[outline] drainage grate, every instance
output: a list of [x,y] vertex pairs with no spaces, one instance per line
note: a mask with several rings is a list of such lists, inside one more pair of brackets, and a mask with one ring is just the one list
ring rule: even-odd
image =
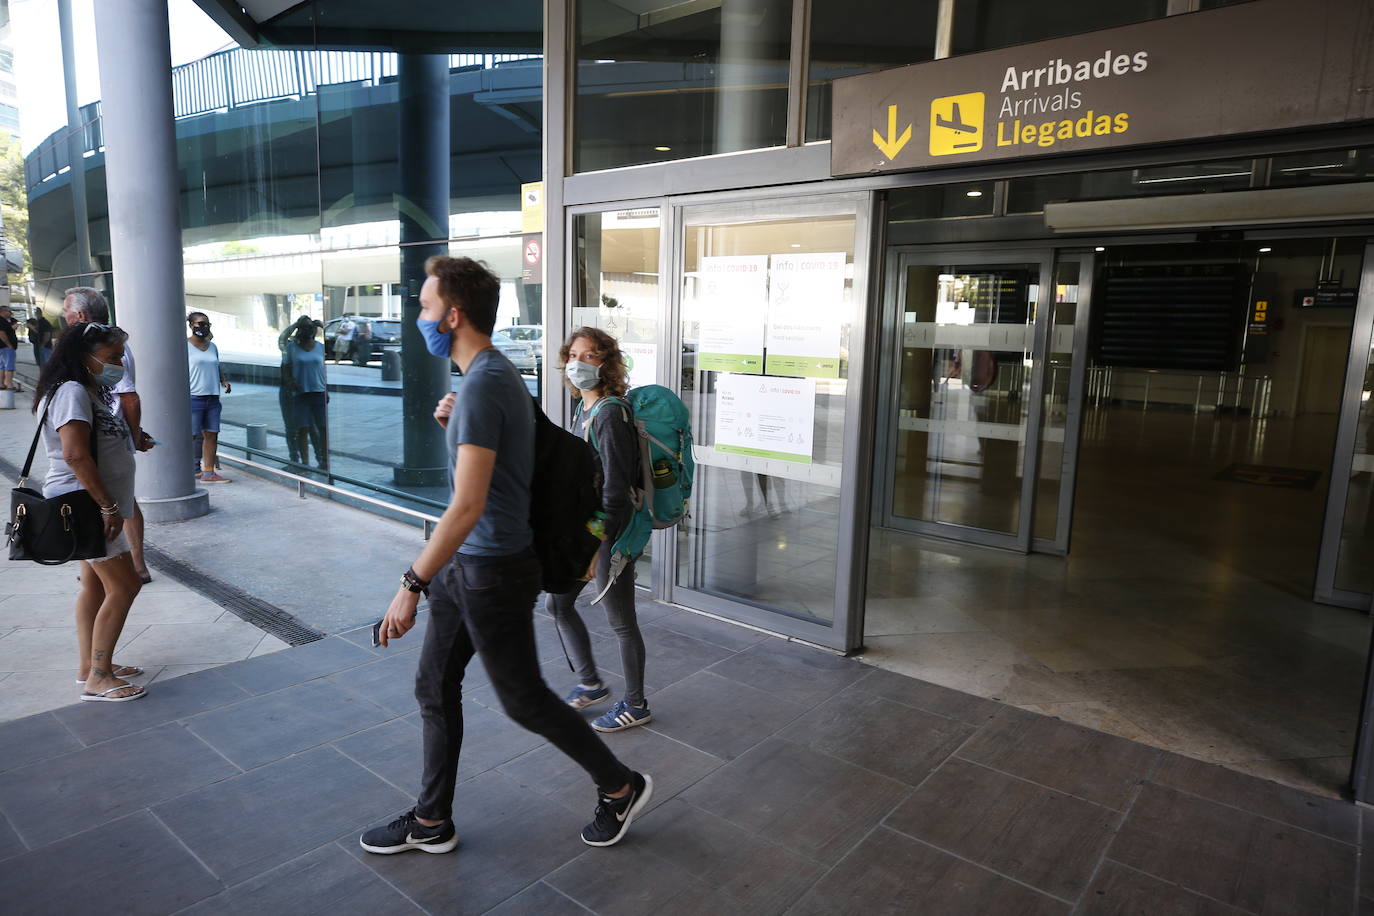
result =
[[145,545],[145,558],[150,566],[204,596],[249,623],[295,646],[323,639],[327,634],[304,623],[290,613],[203,572],[151,546]]

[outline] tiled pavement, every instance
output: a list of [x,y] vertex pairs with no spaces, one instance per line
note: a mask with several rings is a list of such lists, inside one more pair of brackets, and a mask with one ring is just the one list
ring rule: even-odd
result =
[[[479,666],[466,685],[466,744],[456,802],[460,848],[451,855],[370,856],[357,848],[357,831],[409,808],[418,777],[420,737],[411,689],[419,633],[385,651],[370,648],[365,630],[179,677],[145,700],[123,706],[74,706],[0,725],[0,903],[6,913],[536,913],[541,914],[812,913],[1349,913],[1374,911],[1374,873],[1360,870],[1360,850],[1374,829],[1360,809],[692,614],[644,601],[654,724],[607,738],[625,760],[656,778],[654,805],[617,848],[589,849],[576,838],[595,801],[588,780],[573,764],[499,714]],[[540,614],[537,626],[547,679],[558,689],[570,681],[551,622]],[[597,626],[598,657],[615,667],[613,638]]]

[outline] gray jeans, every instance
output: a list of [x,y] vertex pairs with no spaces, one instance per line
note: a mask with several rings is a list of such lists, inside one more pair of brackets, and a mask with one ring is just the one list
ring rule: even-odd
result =
[[[635,605],[635,563],[631,561],[601,601],[606,611],[608,623],[618,638],[624,676],[626,681],[625,699],[633,706],[646,707],[644,689],[645,646],[638,624]],[[570,660],[581,683],[590,685],[600,682],[588,631],[574,603],[582,588],[560,595],[547,595],[546,611],[554,617]],[[610,543],[601,548],[594,586],[597,594],[606,586],[610,556]]]

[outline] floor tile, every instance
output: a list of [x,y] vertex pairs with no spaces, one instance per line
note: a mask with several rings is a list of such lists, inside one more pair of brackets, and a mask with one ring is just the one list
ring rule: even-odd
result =
[[960,757],[1117,810],[1124,810],[1141,781],[1147,776],[1159,755],[1158,751],[1143,745],[1019,709],[1008,707],[987,723],[957,752]]
[[374,855],[359,849],[356,839],[341,839],[340,845],[423,908],[433,913],[472,914],[485,912],[588,849],[577,836],[586,820],[529,791],[493,770],[460,786],[453,817],[461,844],[452,855]]
[[144,681],[145,685],[169,680],[178,677],[215,667],[213,663],[207,664],[183,665],[170,665],[162,667],[150,680]]
[[683,799],[760,836],[766,836],[796,852],[829,865],[837,861],[909,794],[910,789],[901,783],[792,742],[771,738],[719,769],[683,793]]
[[[649,727],[695,748],[724,759],[734,758],[787,725],[805,711],[805,707],[780,698],[775,695],[705,671],[699,673],[655,694],[653,702],[654,723]],[[729,710],[729,715],[721,715],[722,710]]]
[[1209,897],[1246,909],[1269,913],[1346,912],[1354,896],[1356,880],[1355,848],[1322,836],[1148,783],[1109,851],[1109,858]]
[[80,703],[54,711],[54,715],[83,742],[91,744],[198,714],[243,700],[248,694],[219,674],[222,669],[209,669],[179,677],[149,689],[147,698],[135,702],[123,704]]
[[911,677],[878,668],[868,668],[869,673],[846,690],[842,695],[849,696],[857,692],[882,697],[902,704],[974,725],[981,725],[1002,708],[1000,704],[969,693],[951,689]]
[[270,634],[264,634],[263,638],[248,656],[249,659],[254,658],[291,648],[290,644]]
[[23,912],[34,916],[109,913],[114,902],[122,912],[142,914],[173,913],[219,891],[223,886],[150,812],[143,811],[0,863],[0,885],[7,901],[24,901]]
[[206,899],[185,912],[185,916],[262,914],[266,916],[289,913],[293,916],[335,916],[339,914],[403,914],[424,912],[335,844],[331,843]]
[[797,905],[788,911],[790,916],[828,916],[839,913],[936,914],[986,914],[1028,916],[1067,914],[1070,905],[886,828],[879,827],[815,885]]
[[1109,704],[1101,701],[1086,700],[1074,702],[1021,705],[1020,708],[1108,734],[1157,747],[1161,746],[1160,740]]
[[1096,916],[1198,916],[1241,916],[1245,911],[1215,901],[1108,860],[1103,863],[1075,913]]
[[375,656],[369,651],[337,637],[328,637],[299,647],[288,653],[273,653],[227,665],[220,669],[223,676],[250,693],[262,694],[331,674],[375,660]]
[[[892,828],[1015,879],[1064,900],[1075,901],[1086,885],[1120,818],[1111,810],[958,759],[948,762],[929,777],[885,823]],[[1046,830],[1046,824],[1055,824],[1055,830]]]
[[963,632],[865,638],[866,649],[859,657],[862,661],[911,677],[994,700],[1018,705],[1077,701],[1092,697],[1071,675],[1053,671],[995,633]]
[[406,718],[398,718],[334,741],[332,746],[412,798],[418,794],[422,777],[423,755],[422,731]]
[[[735,651],[670,630],[659,629],[645,632],[645,687],[650,692],[664,688],[733,655]],[[596,663],[602,668],[623,676],[624,670],[617,640],[612,639],[595,646]]]
[[19,836],[10,825],[4,815],[0,812],[0,861],[26,852],[27,848]]
[[0,723],[0,746],[5,749],[0,755],[0,773],[81,748],[83,744],[51,713],[42,713],[6,722]]
[[[651,775],[654,781],[654,792],[648,810],[662,804],[722,765],[721,759],[653,731],[648,727],[638,727],[628,731],[603,736],[608,746],[628,767]],[[593,785],[586,771],[551,745],[537,741],[537,747],[499,767],[501,772],[524,786],[558,801],[575,813],[589,814],[595,804]]]
[[804,715],[783,731],[781,736],[910,785],[916,785],[966,741],[976,731],[975,727],[877,696],[846,691]]
[[1153,782],[1350,843],[1356,843],[1360,810],[1346,801],[1321,798],[1265,780],[1173,754],[1165,754],[1149,778]]
[[249,769],[381,723],[393,717],[386,710],[359,695],[327,682],[310,682],[289,687],[271,694],[248,698],[236,704],[192,717],[185,722],[190,730],[240,767]]
[[199,623],[213,623],[225,613],[223,608],[209,599],[189,590],[177,592],[140,592],[130,610],[128,623],[132,625]]
[[325,678],[322,683],[360,695],[397,716],[410,714],[418,709],[415,693],[415,674],[419,653],[407,652],[388,656]]
[[688,610],[683,610],[660,618],[645,626],[646,629],[667,629],[733,651],[740,651],[772,637],[768,634],[742,626],[729,623]]
[[0,640],[0,670],[17,672],[60,668],[74,670],[77,653],[76,631],[69,621],[67,626],[16,629]]
[[1313,757],[1240,761],[1229,761],[1224,765],[1228,770],[1253,776],[1266,781],[1274,782],[1327,799],[1342,800],[1348,798],[1351,764],[1351,755],[1341,755],[1332,757]]
[[409,807],[411,799],[332,748],[323,746],[201,789],[155,807],[154,812],[219,877],[228,884],[239,883],[352,830],[395,815]]
[[487,912],[487,916],[529,916],[534,913],[540,916],[588,916],[588,910],[542,881],[533,884]]
[[601,850],[593,850],[583,854],[547,877],[544,881],[584,908],[602,916],[638,916],[643,913],[658,916],[691,916],[704,913],[717,914],[746,913],[741,905],[674,863],[638,849],[614,856],[596,855]]
[[180,724],[168,724],[0,774],[0,809],[30,847],[37,847],[118,818],[241,772],[213,749],[191,736]]
[[[129,643],[117,661],[127,657],[139,665],[160,664],[187,664],[236,661],[247,657],[262,639],[262,630],[240,621],[232,622],[153,624]],[[130,620],[131,625],[138,621]]]
[[816,705],[866,674],[866,669],[855,661],[842,658],[825,651],[788,643],[776,637],[731,656],[708,669],[713,673],[770,693],[789,702],[805,706]]
[[56,669],[14,672],[5,679],[4,689],[0,691],[0,721],[15,720],[58,709],[79,700],[80,687],[74,683],[74,669],[68,665]]
[[678,799],[674,799],[650,813],[635,824],[628,849],[645,852],[670,863],[713,888],[733,905],[743,907],[745,912],[761,914],[783,912],[825,871],[821,865]]

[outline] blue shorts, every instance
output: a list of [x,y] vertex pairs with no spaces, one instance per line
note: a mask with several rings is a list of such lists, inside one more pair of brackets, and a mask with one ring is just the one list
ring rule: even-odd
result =
[[191,426],[193,436],[206,432],[218,433],[220,429],[220,420],[222,408],[219,395],[191,396]]
[[14,371],[16,363],[16,350],[11,348],[0,348],[0,371]]

